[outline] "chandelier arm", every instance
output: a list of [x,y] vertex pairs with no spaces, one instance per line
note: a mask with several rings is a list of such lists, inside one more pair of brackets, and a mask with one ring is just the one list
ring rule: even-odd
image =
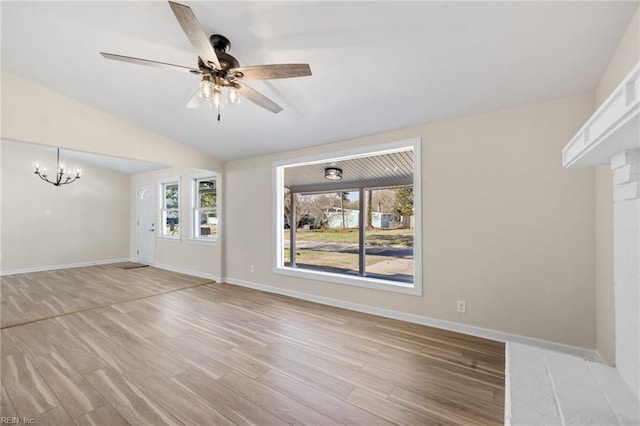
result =
[[51,182],[49,179],[37,172],[33,172],[44,181],[50,183],[54,184],[53,183],[55,182]]
[[[70,177],[67,178],[67,182],[66,180],[63,184],[68,184],[72,183],[78,179],[80,177],[76,176],[73,179]],[[70,179],[72,180],[69,180]]]

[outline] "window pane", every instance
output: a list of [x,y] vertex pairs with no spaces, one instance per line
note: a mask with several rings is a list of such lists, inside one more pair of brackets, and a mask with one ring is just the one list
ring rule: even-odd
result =
[[216,208],[216,182],[214,178],[204,179],[198,180],[198,208]]
[[[295,194],[297,223],[295,236],[296,246],[296,268],[320,270],[330,272],[357,275],[359,271],[359,191],[351,191],[317,194]],[[290,252],[285,247],[285,267],[290,265]],[[290,241],[288,230],[283,241]]]
[[413,282],[414,268],[413,249],[414,245],[413,222],[413,186],[399,188],[366,190],[369,225],[366,230],[366,275],[370,277],[409,283]]
[[195,179],[192,214],[193,221],[192,226],[192,237],[198,239],[215,239],[217,235],[218,220],[216,206],[217,208],[217,181],[215,176],[210,177]]
[[211,210],[207,211],[197,210],[196,213],[196,223],[198,224],[196,228],[196,238],[215,238],[217,234],[217,224],[218,226],[217,212]]
[[169,236],[180,236],[180,232],[179,213],[177,210],[162,210],[162,218],[163,230],[162,235]]
[[173,184],[164,184],[165,204],[165,209],[173,209],[178,208],[179,198],[179,183]]

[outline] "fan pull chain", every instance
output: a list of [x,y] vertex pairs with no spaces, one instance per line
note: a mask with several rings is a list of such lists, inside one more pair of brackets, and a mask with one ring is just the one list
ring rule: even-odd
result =
[[220,121],[221,117],[220,110],[221,109],[220,104],[218,104],[217,109],[217,121]]

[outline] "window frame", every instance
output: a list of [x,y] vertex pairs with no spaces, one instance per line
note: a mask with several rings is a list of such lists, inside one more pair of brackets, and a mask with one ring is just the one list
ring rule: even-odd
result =
[[[220,233],[220,190],[220,181],[218,173],[212,172],[203,173],[193,174],[189,176],[191,184],[191,194],[190,217],[191,226],[190,227],[190,242],[194,243],[211,244],[216,244],[219,239]],[[218,221],[216,233],[215,237],[206,237],[198,236],[197,228],[200,222],[198,218],[202,208],[198,207],[199,199],[198,188],[199,190],[199,181],[207,179],[214,180],[215,182],[216,194],[216,201],[214,209]]]
[[[366,288],[406,294],[418,296],[422,296],[422,217],[421,138],[417,137],[378,145],[371,145],[338,152],[328,153],[277,161],[272,163],[273,181],[273,226],[273,243],[275,247],[273,258],[273,272],[277,274]],[[284,244],[283,232],[284,226],[284,171],[287,167],[329,162],[350,158],[371,156],[412,149],[414,161],[413,183],[414,205],[414,276],[413,283],[405,283],[364,276],[354,276],[332,272],[320,271],[284,266],[283,250]]]
[[[158,238],[167,240],[178,241],[182,239],[182,227],[181,200],[182,196],[181,185],[181,181],[180,177],[173,177],[171,178],[166,178],[158,181],[159,191],[159,218],[158,222],[160,225],[160,231],[158,234]],[[165,212],[167,213],[174,210],[177,214],[178,222],[180,229],[179,235],[173,235],[165,234],[165,228],[166,222],[163,220],[165,216]],[[177,208],[166,208],[166,200],[165,187],[169,185],[173,185],[177,183],[178,189],[178,193]]]

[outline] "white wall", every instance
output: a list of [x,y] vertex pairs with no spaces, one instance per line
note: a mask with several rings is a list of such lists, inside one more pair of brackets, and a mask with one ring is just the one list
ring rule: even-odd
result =
[[[129,176],[72,160],[64,161],[65,165],[82,168],[83,172],[80,181],[59,188],[42,181],[33,172],[33,167],[38,162],[42,165],[46,164],[49,170],[55,170],[56,156],[30,145],[3,140],[1,142],[2,160],[2,186],[1,190],[2,214],[0,243],[2,248],[1,269],[3,273],[73,264],[129,258],[129,231],[130,183]],[[64,160],[64,150],[60,158]]]
[[[597,347],[598,351],[605,361],[612,365],[615,361],[615,324],[613,254],[613,207],[612,174],[609,166],[598,167],[596,174],[596,233],[597,243],[596,248],[597,334]],[[617,48],[596,90],[596,108],[601,104],[640,60],[640,8],[634,15]]]
[[10,73],[2,71],[1,111],[2,125],[0,129],[2,138],[70,149],[78,151],[159,163],[174,166],[191,167],[205,169],[221,169],[222,163],[216,159],[183,144],[147,130],[120,118],[113,116]]
[[[199,151],[67,97],[44,87],[2,70],[2,118],[1,135],[2,139],[53,146],[78,151],[159,163],[171,166],[209,170],[222,170],[222,162]],[[135,203],[129,208],[132,197],[128,177],[126,195],[122,206],[127,208],[123,230],[118,228],[118,244],[114,242],[112,233],[100,238],[78,240],[76,245],[68,244],[67,256],[62,259],[45,259],[36,254],[26,263],[13,261],[9,254],[5,253],[6,268],[33,266],[41,267],[62,262],[75,263],[91,260],[103,260],[107,254],[103,252],[98,253],[87,249],[87,244],[108,246],[113,245],[118,257],[128,257],[131,252],[131,239],[136,237],[129,234],[135,215]],[[210,254],[206,248],[192,248],[188,250],[178,250],[172,255],[172,250],[161,244],[158,248],[158,261],[171,265],[170,259],[175,259],[176,263],[188,269],[202,267],[202,272],[220,271],[219,253],[210,265]],[[13,220],[6,203],[10,196],[5,197],[4,190],[9,184],[3,178],[3,209],[2,226],[3,235],[14,233]],[[125,232],[126,245],[123,252],[120,232]],[[15,165],[4,157],[3,162],[10,166]],[[85,221],[96,215],[93,211],[86,217]],[[88,197],[82,197],[86,204],[91,205]],[[68,210],[66,206],[61,206],[57,211]],[[25,170],[30,171],[30,162]]]
[[[222,274],[221,269],[221,255],[220,242],[222,237],[219,233],[218,239],[214,244],[190,240],[191,212],[191,187],[190,176],[205,172],[201,170],[186,168],[170,168],[157,171],[133,175],[131,179],[130,191],[131,209],[129,221],[131,225],[130,234],[130,256],[136,259],[136,188],[138,184],[154,183],[156,187],[156,200],[160,200],[161,195],[158,188],[160,180],[169,178],[180,177],[180,212],[181,236],[179,240],[170,240],[156,237],[155,250],[155,266],[171,269],[177,271],[210,278],[217,281]],[[156,235],[159,231],[161,226],[156,226]],[[221,177],[219,177],[218,188],[220,188]],[[219,191],[218,201],[221,195]],[[221,223],[224,223],[220,215]],[[159,218],[156,224],[160,224]]]
[[[596,346],[595,275],[594,170],[563,170],[560,159],[561,149],[593,111],[593,94],[583,95],[424,125],[303,150],[225,163],[225,233],[223,261],[228,279],[268,285],[281,289],[498,330],[588,348]],[[294,278],[273,273],[272,161],[405,139],[422,137],[423,203],[423,296],[419,297],[359,288],[319,281]],[[456,314],[456,299],[467,300],[468,314]],[[255,273],[250,272],[250,264],[255,264]]]

